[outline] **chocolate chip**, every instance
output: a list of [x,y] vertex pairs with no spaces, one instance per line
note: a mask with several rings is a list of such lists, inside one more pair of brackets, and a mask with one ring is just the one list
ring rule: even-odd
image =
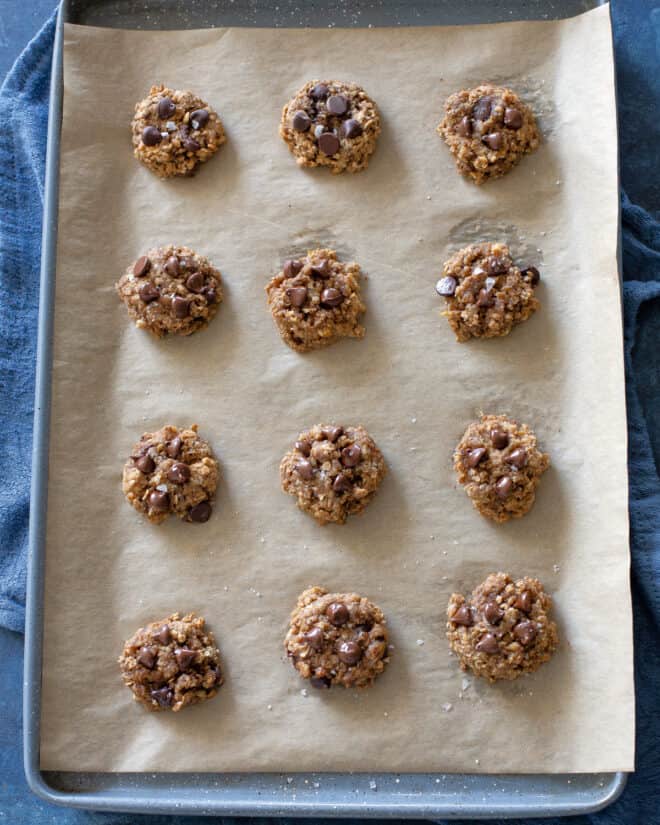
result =
[[509,437],[508,433],[502,430],[494,428],[490,431],[490,435],[491,441],[493,445],[496,449],[504,449],[508,446],[509,442]]
[[338,602],[333,602],[327,607],[325,612],[328,619],[334,626],[339,627],[344,625],[349,619],[349,611],[345,604]]
[[285,278],[290,278],[295,276],[302,270],[303,266],[303,262],[299,260],[286,260],[284,264],[283,271]]
[[166,447],[166,451],[167,455],[171,458],[175,458],[179,455],[182,445],[182,440],[179,436],[175,436],[171,441],[169,441]]
[[318,651],[323,648],[324,638],[323,632],[319,627],[315,627],[303,635],[303,641],[315,650]]
[[202,292],[207,302],[207,304],[212,305],[216,303],[217,299],[217,295],[216,290],[212,287],[207,286],[203,288]]
[[178,258],[175,256],[170,256],[166,261],[164,267],[166,273],[172,277],[178,276],[180,271],[179,262]]
[[180,462],[175,462],[170,468],[167,474],[167,477],[170,482],[178,484],[184,484],[190,480],[191,473],[190,468],[187,464]]
[[531,610],[533,603],[533,598],[531,592],[527,590],[525,590],[518,596],[514,603],[514,607],[528,614]]
[[477,651],[489,654],[494,654],[499,652],[499,646],[496,637],[490,633],[486,633],[474,647]]
[[327,130],[325,126],[321,124],[317,124],[314,128],[314,137],[317,139]]
[[333,443],[342,435],[343,431],[343,427],[331,427],[323,430],[322,433],[325,438]]
[[495,491],[497,496],[501,499],[505,499],[509,497],[513,488],[513,483],[512,479],[508,476],[502,476],[497,482],[495,486]]
[[472,133],[472,121],[468,116],[464,116],[457,125],[455,130],[457,134],[463,137],[469,137]]
[[487,291],[491,291],[494,287],[496,284],[497,279],[493,277],[487,277],[485,280],[485,288]]
[[212,512],[211,504],[208,501],[204,500],[190,508],[189,513],[189,517],[192,522],[199,523],[204,523],[208,521]]
[[223,680],[222,674],[219,668],[215,667],[210,669],[213,674],[215,685],[219,687],[222,684]]
[[454,295],[457,286],[457,282],[455,278],[451,276],[446,276],[437,281],[435,288],[438,294],[445,297],[450,297]]
[[530,621],[521,621],[513,628],[513,635],[520,641],[523,646],[526,646],[533,641],[537,634],[537,630],[535,624]]
[[184,149],[189,152],[197,152],[200,148],[200,144],[195,138],[191,137],[185,137],[182,143]]
[[477,301],[477,306],[483,308],[487,308],[492,307],[495,302],[495,298],[491,291],[485,289],[481,289],[478,296]]
[[147,474],[151,473],[155,468],[155,463],[153,459],[147,454],[146,454],[135,460],[135,465],[142,473]]
[[314,86],[310,92],[310,96],[315,100],[321,100],[328,96],[329,89],[326,85],[321,83]]
[[523,123],[523,119],[522,114],[519,109],[511,107],[506,107],[504,113],[504,125],[514,130],[520,129]]
[[502,274],[508,271],[510,262],[509,258],[506,256],[496,255],[492,255],[485,259],[484,264],[486,271],[492,275],[497,275]]
[[361,447],[357,444],[353,444],[341,450],[341,463],[346,467],[351,468],[356,466],[360,460],[361,456]]
[[492,111],[493,101],[492,97],[488,96],[484,96],[479,98],[473,107],[472,114],[474,118],[480,121],[486,121],[490,116]]
[[305,460],[300,460],[295,465],[295,469],[298,474],[302,479],[306,480],[310,480],[313,475],[313,467],[310,462]]
[[468,627],[473,624],[472,614],[471,611],[467,605],[462,604],[450,618],[450,621],[456,624]]
[[160,293],[157,287],[149,281],[141,286],[138,293],[141,300],[146,303],[150,303],[156,300],[160,297]]
[[135,277],[142,277],[146,276],[149,271],[151,267],[151,263],[150,259],[146,256],[141,256],[135,263],[133,269],[133,273]]
[[526,465],[527,461],[527,451],[523,448],[519,448],[513,451],[512,451],[510,455],[505,458],[506,462],[512,465],[518,469],[522,469]]
[[345,114],[348,110],[348,101],[346,97],[340,94],[332,95],[327,99],[326,106],[329,113],[333,115],[340,116]]
[[299,109],[294,115],[292,122],[293,127],[295,131],[302,132],[308,131],[311,125],[311,120],[307,113]]
[[344,297],[340,291],[334,288],[329,288],[322,291],[321,296],[321,305],[325,307],[335,308],[343,302]]
[[301,440],[295,442],[295,448],[302,454],[306,457],[310,455],[311,449],[311,444],[307,441]]
[[540,275],[539,271],[536,267],[532,266],[527,266],[523,268],[521,266],[521,276],[530,282],[531,286],[535,287],[539,283],[540,279]]
[[330,689],[331,685],[331,680],[326,677],[310,677],[310,685],[317,689]]
[[332,487],[335,492],[339,494],[350,491],[352,488],[352,484],[349,478],[343,473],[339,473],[334,479]]
[[142,132],[142,141],[145,146],[151,147],[159,144],[162,140],[162,136],[159,130],[153,126],[146,126]]
[[167,687],[151,690],[150,694],[152,698],[156,700],[161,707],[167,708],[173,706],[174,698],[173,691]]
[[184,670],[188,669],[195,659],[195,652],[187,648],[176,648],[174,652],[175,657],[180,670]]
[[500,608],[496,601],[492,600],[484,604],[483,613],[485,618],[492,626],[500,622],[504,615],[503,611]]
[[486,134],[482,139],[482,142],[486,144],[490,148],[495,151],[499,150],[502,146],[502,135],[498,132]]
[[198,109],[191,112],[190,117],[190,122],[194,130],[195,129],[200,129],[204,127],[207,123],[209,119],[209,112],[205,109]]
[[363,653],[361,647],[356,642],[348,641],[342,641],[338,646],[337,651],[339,660],[350,666],[357,664],[362,657]]
[[154,633],[154,638],[163,645],[169,644],[171,637],[170,629],[167,624],[162,626],[159,630]]
[[188,300],[179,296],[175,296],[172,300],[172,310],[175,317],[179,319],[182,319],[188,316],[190,308]]
[[291,287],[286,290],[286,294],[291,304],[296,307],[301,307],[306,301],[308,292],[307,288],[303,286]]
[[340,150],[340,142],[337,136],[330,132],[323,132],[318,138],[318,146],[323,153],[328,156],[333,156]]
[[169,96],[163,96],[158,103],[158,115],[160,119],[168,119],[176,112],[176,106]]
[[483,460],[487,457],[487,449],[480,447],[470,450],[467,454],[464,461],[465,465],[470,468],[474,468]]
[[332,273],[328,259],[322,259],[319,261],[311,264],[311,276],[326,279],[330,277]]
[[157,490],[153,490],[148,497],[148,504],[151,509],[156,512],[167,512],[170,507],[170,498],[168,492]]
[[196,293],[200,293],[203,288],[204,284],[204,277],[202,273],[198,271],[199,272],[194,272],[187,278],[186,282],[186,286],[191,292]]
[[342,135],[348,139],[353,139],[358,137],[363,134],[363,129],[361,125],[357,120],[350,118],[343,123],[341,129]]
[[157,650],[153,647],[145,646],[140,651],[137,657],[138,663],[149,669],[153,668],[157,659]]

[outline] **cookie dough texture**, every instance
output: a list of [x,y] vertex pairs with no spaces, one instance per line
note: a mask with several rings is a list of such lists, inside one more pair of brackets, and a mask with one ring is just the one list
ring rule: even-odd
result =
[[447,635],[451,649],[456,655],[463,670],[470,670],[477,676],[485,678],[492,682],[499,680],[513,680],[524,674],[533,672],[550,659],[559,643],[556,624],[548,617],[552,602],[538,579],[525,577],[515,581],[503,572],[490,574],[467,598],[460,594],[452,593],[447,610]]
[[538,448],[536,436],[526,424],[521,424],[501,415],[483,415],[479,421],[471,423],[457,446],[454,455],[454,465],[459,483],[463,485],[475,508],[484,516],[500,523],[525,515],[532,507],[540,478],[550,465],[549,456]]
[[266,286],[269,307],[282,339],[288,346],[299,352],[306,352],[327,346],[344,337],[363,338],[366,331],[359,321],[366,310],[360,291],[361,270],[357,263],[344,263],[339,261],[335,252],[329,249],[309,250],[304,258],[285,261],[283,268]]
[[128,267],[116,285],[116,291],[138,328],[147,330],[159,338],[169,334],[187,336],[207,326],[216,313],[223,298],[221,273],[205,257],[184,246],[170,245],[152,249]]
[[280,466],[280,478],[283,491],[295,497],[298,507],[310,515],[322,526],[330,522],[343,524],[349,515],[361,513],[372,499],[386,473],[386,466],[382,454],[369,434],[362,426],[344,427],[331,424],[319,424],[301,433],[293,448],[283,456]]
[[472,89],[458,91],[450,96],[445,103],[445,117],[438,127],[439,134],[443,137],[455,159],[459,172],[478,184],[503,175],[517,165],[523,156],[536,150],[540,143],[540,135],[534,115],[529,107],[510,89],[489,84],[484,84]]
[[315,80],[306,83],[284,107],[279,131],[299,165],[307,167],[327,166],[333,174],[345,172],[357,172],[366,168],[381,130],[379,113],[375,103],[359,85],[333,80]]
[[205,628],[205,619],[190,613],[182,618],[178,612],[160,621],[156,621],[139,629],[125,644],[119,661],[122,677],[125,683],[133,692],[135,700],[151,711],[171,710],[177,712],[187,706],[205,701],[215,696],[223,682],[220,657],[213,634]]
[[189,91],[174,90],[161,85],[152,86],[147,97],[136,105],[132,126],[132,139],[135,157],[160,178],[192,175],[197,166],[212,157],[226,139],[222,124],[218,115],[205,101]]
[[284,643],[287,654],[299,674],[317,688],[329,688],[334,685],[350,688],[369,687],[388,663],[388,637],[385,619],[380,608],[356,593],[329,593],[321,587],[316,586],[305,590],[298,599]]
[[180,429],[169,424],[155,432],[146,432],[134,447],[130,457],[124,465],[122,488],[128,502],[154,524],[162,523],[171,513],[184,521],[201,523],[208,521],[212,511],[212,500],[217,487],[219,472],[218,464],[207,442],[200,438],[195,424],[188,429]]
[[528,319],[541,306],[534,292],[540,278],[538,270],[532,266],[518,266],[513,261],[508,247],[502,243],[480,243],[458,250],[444,265],[441,278],[436,285],[437,292],[445,297],[446,305],[445,314],[458,341],[464,342],[474,338],[487,338],[505,336],[517,325]]

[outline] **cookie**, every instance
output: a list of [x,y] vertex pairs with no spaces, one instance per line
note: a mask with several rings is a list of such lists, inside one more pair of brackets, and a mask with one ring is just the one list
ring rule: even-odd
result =
[[130,317],[134,320],[138,328],[146,329],[158,337],[170,334],[187,336],[205,327],[215,315],[223,297],[220,272],[211,265],[207,258],[196,253],[189,247],[170,245],[150,250],[129,266],[115,286],[120,299],[126,306]]
[[461,594],[452,593],[447,610],[447,634],[451,650],[457,655],[461,668],[493,682],[499,680],[513,680],[524,674],[533,672],[550,659],[559,644],[557,626],[549,617],[552,601],[538,579],[525,577],[515,582],[505,573],[499,572],[489,575],[483,583],[477,586],[467,599]]
[[366,308],[361,298],[360,289],[361,270],[357,263],[343,263],[338,260],[335,251],[327,249],[310,250],[304,258],[285,261],[283,268],[266,286],[269,307],[281,337],[286,344],[298,352],[306,352],[328,346],[343,337],[363,338],[366,330],[360,325],[360,319]]
[[189,91],[172,90],[162,85],[152,86],[147,97],[135,105],[135,113],[132,123],[132,139],[135,157],[160,178],[168,178],[176,176],[191,176],[198,165],[208,160],[226,140],[222,124],[218,115],[206,102]]
[[159,524],[172,513],[184,521],[200,523],[208,521],[212,511],[212,500],[218,483],[219,467],[208,443],[198,436],[196,423],[187,430],[168,425],[153,433],[145,433],[133,449],[131,456],[124,465],[122,488],[128,502],[154,524]]
[[535,288],[541,279],[537,268],[524,265],[520,267],[513,262],[508,247],[501,243],[483,243],[469,246],[456,252],[444,265],[441,279],[436,284],[436,291],[447,300],[444,313],[458,340],[464,342],[472,338],[489,338],[507,335],[518,324],[526,320],[541,306],[535,295]]
[[356,172],[366,169],[381,130],[379,113],[375,103],[359,85],[332,80],[315,80],[306,83],[284,107],[279,131],[299,165],[307,167],[327,166],[334,175],[345,171]]
[[386,464],[380,451],[369,434],[362,426],[344,427],[327,424],[319,424],[300,434],[292,450],[286,453],[280,464],[280,478],[283,491],[295,497],[299,508],[310,515],[322,526],[330,522],[343,524],[348,516],[361,513],[372,499],[386,473]]
[[179,613],[174,613],[165,619],[151,623],[137,631],[125,644],[119,660],[122,677],[125,683],[133,692],[135,700],[151,711],[171,710],[177,712],[186,706],[203,702],[215,696],[223,682],[220,657],[213,634],[205,628],[205,619],[192,613],[181,618]]
[[458,171],[478,184],[503,175],[517,165],[523,156],[536,150],[540,143],[540,135],[534,115],[529,107],[510,89],[489,84],[484,84],[468,90],[462,90],[451,95],[445,103],[445,117],[438,127],[439,134],[443,137],[455,159]]
[[329,593],[317,585],[306,590],[301,594],[291,615],[290,626],[284,643],[287,654],[298,673],[316,688],[329,688],[334,685],[350,688],[369,687],[388,663],[388,637],[385,619],[381,609],[364,597],[354,593]]
[[528,426],[499,415],[482,415],[481,420],[470,424],[456,448],[454,455],[454,467],[457,473],[459,483],[463,485],[475,508],[484,516],[500,523],[525,515],[532,507],[541,476],[550,466],[549,456],[538,449],[536,435]]

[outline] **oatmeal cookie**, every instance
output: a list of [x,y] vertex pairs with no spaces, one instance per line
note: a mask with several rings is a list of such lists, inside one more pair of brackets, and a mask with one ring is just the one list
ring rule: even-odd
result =
[[281,337],[288,346],[301,353],[327,346],[344,337],[363,338],[366,330],[360,325],[360,317],[367,310],[361,299],[360,288],[361,269],[356,263],[343,263],[338,260],[335,251],[327,249],[310,250],[304,258],[285,261],[283,268],[265,287],[271,312]]
[[116,285],[116,291],[138,328],[146,329],[158,337],[170,334],[187,336],[207,326],[216,313],[223,298],[220,272],[212,266],[208,259],[185,246],[170,245],[150,250],[129,266]]
[[136,105],[132,126],[132,139],[135,157],[159,177],[190,176],[199,164],[208,160],[226,140],[222,124],[218,115],[206,102],[189,91],[172,90],[162,85],[152,86],[147,97]]
[[499,680],[513,680],[524,674],[535,671],[551,658],[559,643],[556,624],[548,617],[552,602],[538,579],[525,577],[515,582],[506,574],[499,572],[489,575],[467,599],[461,594],[452,593],[447,610],[447,635],[451,649],[458,657],[461,668],[493,682]]
[[205,701],[215,696],[223,681],[219,651],[212,633],[205,629],[205,619],[191,613],[181,618],[180,613],[174,613],[165,619],[151,623],[137,631],[125,644],[119,660],[122,677],[125,683],[133,692],[135,700],[151,711],[171,710],[176,712],[187,706]]
[[383,612],[366,598],[354,593],[330,593],[317,586],[305,590],[298,599],[296,607],[292,613],[290,625],[284,644],[293,665],[302,677],[310,680],[311,687],[329,689],[333,684],[349,688],[370,686],[376,677],[383,672],[388,661],[388,636]]
[[356,84],[332,80],[315,80],[306,83],[283,108],[279,132],[300,165],[308,167],[326,166],[334,175],[345,171],[356,172],[366,168],[381,130],[379,113],[374,101]]
[[145,433],[133,449],[131,456],[124,465],[122,488],[128,502],[154,524],[162,523],[171,513],[186,521],[200,523],[208,521],[212,511],[212,500],[218,483],[219,467],[208,443],[198,436],[196,423],[187,430],[168,425],[153,433]]
[[462,90],[451,95],[445,103],[445,117],[438,127],[439,134],[443,137],[455,158],[458,171],[478,184],[490,179],[500,177],[517,165],[523,156],[537,149],[540,143],[540,135],[534,115],[529,107],[510,89],[489,84],[485,84],[469,90]]
[[458,341],[464,342],[472,338],[487,338],[507,335],[518,324],[528,319],[541,306],[534,291],[541,277],[536,267],[514,264],[507,245],[500,243],[482,243],[469,246],[456,252],[444,265],[441,279],[436,284],[436,291],[446,299],[446,309],[443,313],[448,319]]
[[549,456],[538,449],[536,436],[527,425],[518,423],[501,415],[482,415],[481,420],[470,424],[456,448],[454,455],[454,465],[458,478],[476,508],[482,515],[500,523],[525,515],[532,507],[541,476],[550,466]]
[[349,515],[361,513],[373,497],[387,470],[383,456],[371,437],[362,426],[344,427],[327,424],[319,424],[300,434],[292,450],[286,453],[280,464],[280,478],[283,491],[295,497],[299,508],[313,517],[319,524],[324,525],[329,522],[344,523]]

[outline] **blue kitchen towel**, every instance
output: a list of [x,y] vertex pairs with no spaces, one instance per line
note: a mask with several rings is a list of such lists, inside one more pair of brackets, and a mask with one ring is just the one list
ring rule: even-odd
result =
[[[623,297],[629,438],[630,502],[637,706],[637,769],[620,800],[600,814],[575,818],[576,825],[653,825],[660,822],[660,716],[657,712],[657,693],[660,680],[660,378],[660,224],[654,216],[660,215],[660,177],[657,173],[657,148],[660,144],[660,3],[652,0],[612,0],[617,74],[622,184],[634,200],[652,210],[648,213],[622,193]],[[49,71],[55,18],[51,18],[19,59],[0,91],[0,369],[1,380],[0,405],[4,448],[0,452],[0,625],[16,631],[23,627],[38,284]],[[96,822],[106,825],[198,825],[200,820],[186,817],[136,816],[65,811],[41,802],[28,793],[20,768],[20,723],[17,698],[20,692],[19,647],[15,636],[0,630],[0,659],[8,663],[0,669],[0,695],[10,699],[0,704],[0,818],[15,825],[50,822],[71,825]],[[603,621],[613,621],[617,605],[603,605]],[[535,820],[548,824],[560,820]]]

